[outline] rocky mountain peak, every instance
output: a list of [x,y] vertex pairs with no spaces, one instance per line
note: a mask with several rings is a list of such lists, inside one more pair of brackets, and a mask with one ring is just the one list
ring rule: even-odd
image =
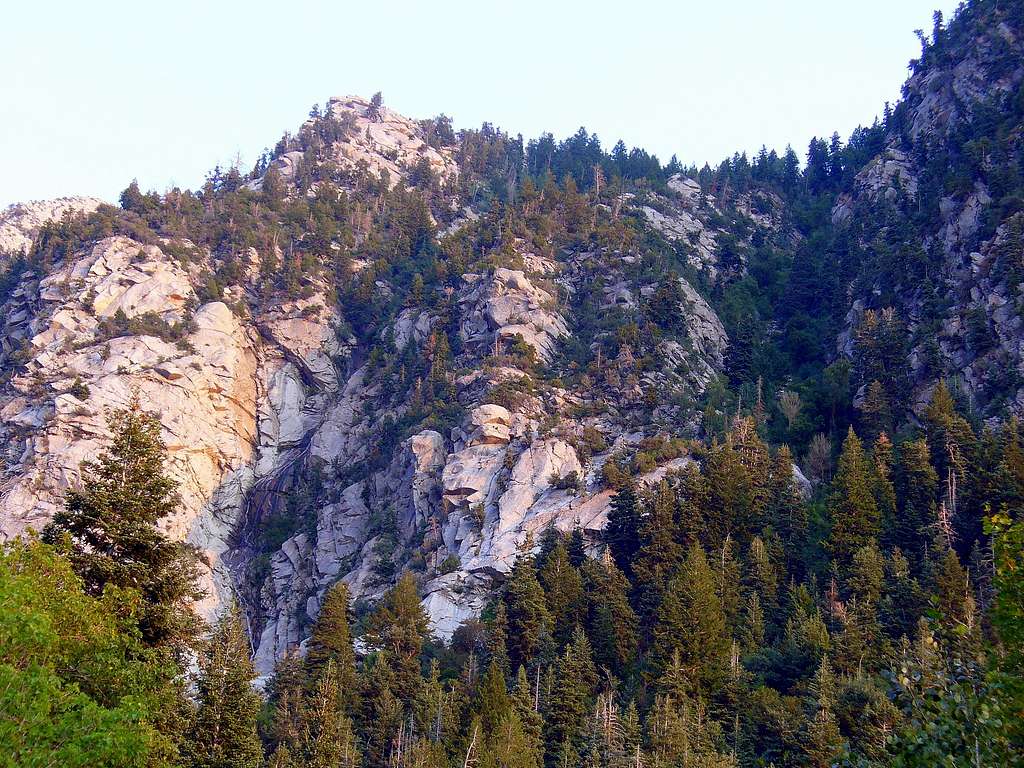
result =
[[454,156],[454,137],[428,135],[427,126],[432,121],[416,121],[359,96],[331,97],[321,112],[318,108],[301,127],[295,137],[285,141],[282,151],[270,166],[287,182],[294,182],[303,164],[322,164],[328,162],[345,171],[354,172],[366,170],[392,185],[415,174],[432,173],[441,184],[457,178],[458,171]]

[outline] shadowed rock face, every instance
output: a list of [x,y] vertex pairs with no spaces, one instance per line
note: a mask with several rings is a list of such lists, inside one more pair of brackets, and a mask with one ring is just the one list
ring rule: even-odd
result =
[[[859,278],[860,292],[851,296],[844,329],[836,341],[837,354],[852,357],[856,330],[868,310],[897,312],[911,341],[907,357],[914,410],[920,415],[930,399],[938,371],[978,413],[994,418],[1007,409],[1018,413],[1024,406],[1024,351],[1020,314],[1021,288],[1007,276],[1017,270],[1012,256],[1024,219],[1014,206],[997,200],[1001,193],[987,186],[980,177],[941,191],[932,215],[900,243],[901,248],[929,254],[928,280],[947,305],[932,328],[921,320],[929,314],[921,280],[898,274],[882,279],[870,273]],[[1024,81],[1020,52],[1021,37],[1004,22],[974,27],[968,44],[959,46],[957,52],[916,71],[904,85],[903,132],[887,136],[886,146],[857,172],[851,189],[837,196],[832,212],[833,226],[844,236],[878,215],[884,201],[911,213],[936,202],[921,198],[930,171],[914,141],[940,147],[984,109],[1009,109],[1001,101],[1011,97]],[[985,329],[985,343],[970,342],[970,327]],[[1008,162],[989,158],[989,171]],[[863,402],[863,386],[855,402]]]

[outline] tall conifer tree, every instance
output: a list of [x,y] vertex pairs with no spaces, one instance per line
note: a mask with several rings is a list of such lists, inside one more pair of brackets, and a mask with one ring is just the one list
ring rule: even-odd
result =
[[842,570],[848,567],[856,551],[876,537],[880,529],[878,506],[872,491],[871,468],[859,439],[851,427],[844,442],[829,502],[829,510],[832,522],[832,528],[827,545]]
[[730,643],[725,615],[717,588],[715,575],[702,548],[697,544],[693,544],[679,573],[669,585],[654,628],[650,660],[650,675],[659,676],[676,653],[687,671],[687,675],[695,693],[706,694],[716,689],[725,678]]
[[243,627],[240,609],[235,604],[220,620],[205,647],[199,663],[199,673],[196,683],[198,707],[183,746],[187,764],[192,768],[254,768],[262,763],[262,748],[256,728],[261,702],[252,685],[255,673],[250,657],[250,646]]
[[353,724],[345,710],[345,703],[339,685],[342,676],[336,667],[334,659],[330,657],[322,668],[307,707],[304,750],[307,768],[355,768],[360,761]]
[[543,589],[537,577],[533,556],[529,551],[529,540],[520,550],[505,588],[504,598],[507,610],[509,630],[509,654],[512,665],[529,664],[541,649],[550,632],[550,618]]
[[329,662],[333,663],[332,668],[337,675],[339,697],[346,709],[351,709],[356,689],[355,656],[352,641],[349,613],[349,588],[344,582],[339,582],[327,590],[321,608],[310,637],[306,658],[306,664],[311,681],[316,681]]
[[612,500],[612,504],[604,534],[606,542],[619,569],[628,575],[632,575],[632,566],[633,560],[641,544],[641,529],[642,521],[635,486],[630,482],[619,488]]
[[82,463],[82,484],[68,491],[64,507],[42,533],[45,541],[70,545],[69,557],[89,593],[98,596],[107,585],[139,591],[145,605],[138,620],[144,641],[151,645],[166,645],[193,639],[200,624],[190,605],[203,594],[197,585],[199,560],[196,548],[172,540],[157,527],[158,522],[178,511],[176,484],[165,472],[166,449],[160,437],[160,423],[154,416],[143,411],[137,392],[126,409],[113,411],[108,418],[112,441],[94,462]]

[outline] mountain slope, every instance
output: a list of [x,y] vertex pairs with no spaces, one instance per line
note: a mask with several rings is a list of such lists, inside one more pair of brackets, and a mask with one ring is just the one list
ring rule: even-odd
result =
[[[216,171],[198,193],[144,194],[133,184],[114,207],[33,229],[31,253],[2,280],[0,531],[11,537],[43,525],[105,434],[103,409],[124,405],[134,388],[161,418],[183,504],[166,530],[201,546],[209,560],[210,615],[235,587],[244,601],[261,674],[306,637],[328,586],[343,578],[359,601],[375,601],[405,569],[415,572],[433,627],[443,638],[483,611],[523,547],[552,524],[597,545],[614,495],[627,476],[648,487],[700,457],[691,440],[725,435],[733,414],[751,413],[775,442],[790,441],[803,458],[816,431],[840,434],[884,401],[888,433],[914,424],[938,379],[949,378],[979,415],[1000,416],[1024,406],[1022,385],[1020,148],[1021,14],[977,2],[929,44],[894,112],[844,145],[813,144],[803,172],[789,156],[735,157],[713,171],[664,167],[642,150],[606,152],[584,131],[557,145],[549,135],[527,144],[489,126],[455,133],[446,117],[413,121],[360,97],[332,99],[247,174]],[[780,389],[804,398],[799,418],[783,418]]]
[[[130,189],[122,202],[128,213],[105,208],[87,221],[50,225],[37,239],[36,261],[15,277],[4,301],[4,366],[8,372],[0,398],[6,466],[1,518],[7,537],[44,524],[77,474],[78,463],[95,452],[104,434],[103,413],[126,402],[134,388],[159,416],[182,495],[181,515],[163,523],[168,532],[202,546],[212,570],[210,613],[235,579],[242,586],[255,626],[261,626],[258,663],[265,673],[286,648],[300,641],[326,586],[343,576],[360,598],[379,596],[395,572],[412,564],[424,573],[424,602],[442,636],[480,611],[528,532],[538,536],[547,523],[600,531],[611,496],[599,473],[608,458],[645,440],[645,392],[656,386],[696,396],[722,368],[726,338],[716,314],[682,278],[660,288],[637,267],[642,250],[574,242],[555,247],[550,239],[507,234],[440,286],[436,279],[416,297],[387,277],[359,284],[374,268],[372,247],[408,247],[391,216],[419,216],[424,236],[446,225],[446,251],[476,250],[493,223],[458,201],[456,155],[466,144],[430,148],[425,127],[384,110],[369,119],[365,100],[331,100],[324,116],[307,122],[260,174],[231,193],[210,189],[201,204],[214,216],[223,205],[274,208],[268,218],[291,214],[289,199],[308,182],[309,209],[348,202],[347,233],[335,232],[320,254],[303,254],[295,284],[268,285],[267,260],[287,270],[292,250],[321,233],[307,231],[284,246],[271,239],[269,253],[157,234],[142,223],[152,200]],[[624,343],[618,357],[594,369],[612,402],[560,386],[550,366],[565,364],[564,346],[575,336],[573,304],[583,292],[600,303],[586,308],[624,315],[660,289],[675,330],[652,351],[662,359],[640,366]],[[713,266],[713,232],[698,220],[692,182],[644,199],[662,208],[638,207],[631,195],[616,195],[613,206],[592,208],[589,196],[572,192],[581,229],[605,220],[623,244],[649,216],[674,239],[696,232],[702,260]],[[350,310],[329,296],[340,289],[323,265],[350,248],[346,279],[375,293],[371,328],[351,329]],[[684,460],[662,437],[651,445],[666,457],[643,476],[651,482]],[[657,419],[668,424],[687,413],[674,405]],[[423,192],[406,188],[414,179],[430,196],[430,210],[423,208]],[[382,226],[364,201],[386,208]]]

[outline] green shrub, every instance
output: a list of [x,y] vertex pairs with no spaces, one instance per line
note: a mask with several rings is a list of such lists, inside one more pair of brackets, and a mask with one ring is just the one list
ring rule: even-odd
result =
[[90,395],[90,391],[87,385],[82,381],[80,377],[76,376],[72,385],[68,390],[68,394],[70,394],[79,400],[84,401],[88,399]]

